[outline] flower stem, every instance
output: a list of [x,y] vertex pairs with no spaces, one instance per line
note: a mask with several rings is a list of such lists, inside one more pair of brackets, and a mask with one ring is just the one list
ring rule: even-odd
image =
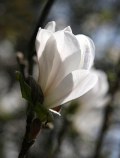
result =
[[34,116],[31,112],[31,115],[30,112],[27,116],[26,125],[26,129],[24,137],[21,148],[18,158],[24,158],[27,153],[29,149],[32,145],[34,142],[34,140],[30,140],[29,138],[29,134],[31,129],[31,124]]

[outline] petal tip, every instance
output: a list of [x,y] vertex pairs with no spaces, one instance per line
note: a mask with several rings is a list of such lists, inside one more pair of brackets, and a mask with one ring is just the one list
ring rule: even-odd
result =
[[48,30],[52,32],[55,32],[56,22],[54,21],[50,21],[52,22],[48,22],[48,23],[45,27],[44,29]]
[[68,26],[63,30],[66,31],[71,32],[72,34],[72,30],[70,26]]

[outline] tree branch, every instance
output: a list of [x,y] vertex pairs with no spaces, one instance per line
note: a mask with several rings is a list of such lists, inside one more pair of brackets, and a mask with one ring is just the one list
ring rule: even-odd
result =
[[34,31],[30,41],[29,40],[28,48],[29,46],[28,58],[29,66],[29,70],[28,70],[30,75],[32,75],[32,70],[33,72],[32,68],[33,70],[33,56],[36,52],[35,51],[35,41],[37,33],[40,27],[43,27],[44,23],[46,19],[53,4],[55,0],[48,0],[45,5],[45,7],[44,7],[42,12],[38,20],[38,23],[37,23]]

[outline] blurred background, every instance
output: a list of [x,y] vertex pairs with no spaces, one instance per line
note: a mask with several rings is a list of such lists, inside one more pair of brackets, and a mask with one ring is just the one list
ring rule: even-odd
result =
[[[62,29],[67,26],[70,25],[74,34],[85,34],[92,38],[95,44],[96,50],[94,70],[98,73],[99,81],[95,88],[82,97],[69,104],[66,104],[64,109],[62,110],[63,116],[60,118],[56,117],[55,122],[55,128],[50,130],[44,129],[37,138],[36,142],[32,147],[27,157],[32,158],[44,157],[45,158],[114,158],[120,158],[120,88],[119,84],[120,76],[120,0],[74,0],[55,0],[49,12],[47,17],[44,21],[43,26],[48,22],[54,20],[57,24],[57,29]],[[29,56],[29,50],[28,48],[31,37],[34,31],[39,18],[43,10],[47,0],[28,0],[24,1],[16,0],[8,1],[10,0],[1,0],[0,3],[0,76],[0,158],[17,158],[25,130],[25,117],[26,103],[24,99],[22,99],[19,85],[15,78],[15,71],[20,69],[18,65],[16,55],[20,56],[21,59],[23,53],[25,57]]]

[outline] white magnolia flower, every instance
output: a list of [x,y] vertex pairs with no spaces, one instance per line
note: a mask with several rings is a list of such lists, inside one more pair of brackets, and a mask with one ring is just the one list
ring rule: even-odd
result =
[[93,71],[97,74],[98,78],[98,80],[95,86],[88,92],[81,97],[79,99],[80,104],[84,105],[83,106],[83,108],[87,107],[85,108],[99,107],[103,107],[109,100],[109,96],[106,95],[108,91],[109,87],[108,81],[107,79],[107,75],[105,74],[106,73],[100,70],[91,70]]
[[98,80],[95,86],[89,91],[85,94],[79,98],[78,99],[78,103],[80,103],[80,105],[78,108],[77,112],[75,116],[73,116],[73,122],[74,126],[77,131],[82,133],[84,135],[91,136],[89,137],[95,138],[98,136],[104,116],[103,109],[105,105],[106,105],[110,98],[107,94],[109,87],[109,86],[106,74],[103,71],[99,70],[91,70],[93,71],[97,74],[98,78]]
[[43,29],[40,28],[37,35],[36,40],[36,46],[37,54],[39,69],[39,77],[38,82],[42,89],[44,96],[44,102],[43,104],[48,108],[52,108],[59,105],[63,104],[69,101],[79,97],[84,94],[94,86],[97,80],[97,79],[96,75],[92,72],[91,73],[90,69],[93,63],[94,58],[94,54],[95,48],[93,43],[91,39],[88,37],[84,35],[77,35],[75,36],[72,32],[71,28],[69,26],[62,30],[55,32],[55,21],[48,23],[46,27]]

